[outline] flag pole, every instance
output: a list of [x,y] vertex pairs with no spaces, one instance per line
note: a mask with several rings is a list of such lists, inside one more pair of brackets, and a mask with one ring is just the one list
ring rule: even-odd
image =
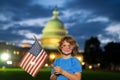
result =
[[36,41],[37,39],[35,35],[34,34],[33,36]]
[[33,34],[34,40],[36,40],[39,44],[39,46],[41,46],[36,36],[34,35]]
[[38,45],[42,47],[40,42],[38,40],[36,36],[34,35],[33,34],[34,40],[35,40],[40,44]]

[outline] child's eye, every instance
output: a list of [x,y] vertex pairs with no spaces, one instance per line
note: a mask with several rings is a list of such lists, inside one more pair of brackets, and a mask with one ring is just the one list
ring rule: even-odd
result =
[[73,46],[69,45],[63,45],[61,46],[62,48],[67,47],[71,48]]
[[64,48],[66,45],[63,45]]

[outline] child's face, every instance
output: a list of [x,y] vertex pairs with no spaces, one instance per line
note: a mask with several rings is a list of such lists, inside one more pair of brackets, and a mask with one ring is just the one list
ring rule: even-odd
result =
[[70,54],[70,56],[72,52],[74,47],[69,43],[65,41],[64,41],[62,45],[61,44],[61,49],[63,53],[63,54],[68,55]]

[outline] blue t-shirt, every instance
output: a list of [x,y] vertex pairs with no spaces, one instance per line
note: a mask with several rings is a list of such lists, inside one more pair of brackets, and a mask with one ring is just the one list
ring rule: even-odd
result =
[[[76,72],[82,72],[82,67],[79,60],[77,58],[73,57],[67,59],[61,58],[59,58],[54,61],[54,65],[53,68],[56,66],[58,66],[65,70],[66,71],[72,74],[74,74]],[[69,79],[64,76],[60,74],[60,75],[57,76],[57,80],[67,80]],[[54,73],[54,69],[52,69],[52,75]]]

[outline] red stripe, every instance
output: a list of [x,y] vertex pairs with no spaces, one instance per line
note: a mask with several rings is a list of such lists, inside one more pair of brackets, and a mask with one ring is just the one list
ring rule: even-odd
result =
[[23,62],[22,67],[23,69],[26,63],[26,60],[29,59],[27,58],[31,56],[30,53],[27,53],[27,55],[24,59]]
[[36,68],[33,74],[33,77],[35,77],[39,71],[39,69],[41,69],[44,65],[47,59],[48,55],[45,55],[45,56],[41,63],[37,68],[37,70]]
[[22,67],[26,59],[29,55],[29,53],[26,53],[24,57],[23,56],[22,60],[20,64],[20,67]]
[[34,63],[35,61],[35,65],[34,65],[32,69],[31,67],[30,74],[31,74],[33,70],[34,72],[34,68],[39,59],[39,58],[43,58],[40,56],[43,56],[43,50],[40,55],[37,55],[39,56],[35,59]]
[[41,66],[42,61],[44,60],[45,54],[44,52],[44,55],[41,60],[40,58],[39,60],[36,64],[36,65],[33,70],[35,71],[32,71],[32,74],[37,71],[35,70],[37,69],[40,64]]
[[33,58],[32,59],[28,68],[27,69],[28,74],[30,70],[34,65],[35,64],[34,61],[36,58],[35,57]]
[[[26,71],[31,75],[34,77],[36,76],[39,71],[40,68],[44,65],[46,61],[48,56],[43,49],[42,50],[38,56],[36,57],[32,54],[29,52],[26,53],[22,60],[20,64],[20,68],[21,66],[24,70],[25,68],[25,72]],[[31,62],[34,62],[34,64],[31,64]]]
[[32,56],[30,60],[29,59],[29,63],[26,65],[25,70],[27,71],[30,66],[32,66],[32,63],[30,63],[34,60],[32,59],[35,59],[35,56]]
[[[36,63],[36,59],[37,61],[36,57],[33,61],[35,64],[30,66],[28,70],[29,74],[32,68],[33,68]],[[37,56],[39,56],[43,55],[40,53],[41,54]],[[42,52],[42,51],[41,50],[41,52]]]
[[33,72],[36,68],[36,67],[41,60],[42,60],[44,56],[44,52],[43,50],[40,57],[40,55],[36,58],[36,62],[34,63],[36,63],[32,69],[30,73],[31,75]]
[[29,57],[28,56],[23,66],[24,70],[26,67],[29,63],[29,62],[33,56],[31,53]]

